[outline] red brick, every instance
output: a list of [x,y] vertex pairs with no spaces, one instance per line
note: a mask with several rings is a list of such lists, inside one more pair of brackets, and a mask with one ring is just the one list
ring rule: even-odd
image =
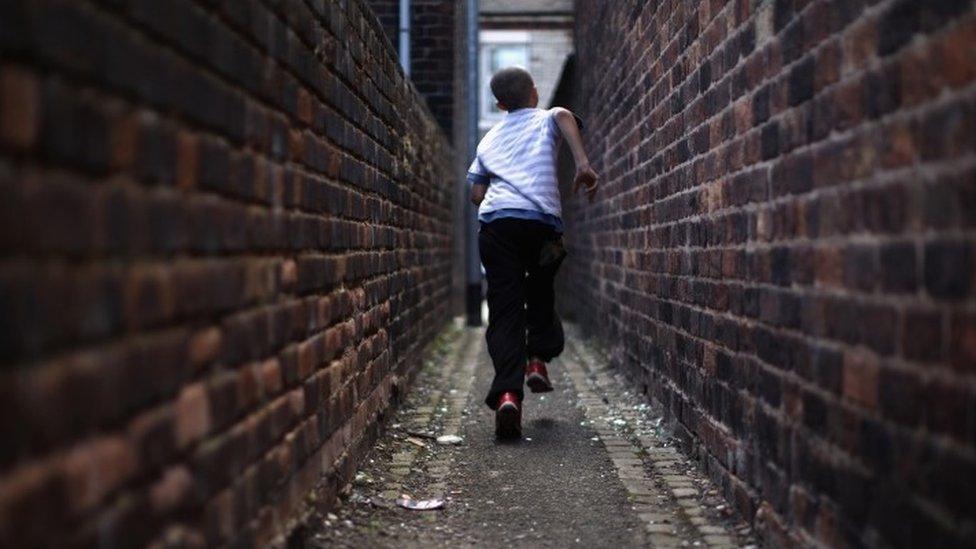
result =
[[129,113],[124,116],[117,117],[114,122],[110,136],[111,160],[113,168],[121,170],[131,170],[135,163],[139,136],[140,123],[138,113]]
[[18,149],[28,149],[34,146],[38,137],[41,113],[40,88],[36,75],[22,68],[11,66],[0,67],[0,142]]
[[881,160],[882,164],[885,168],[894,168],[914,164],[917,160],[917,154],[912,131],[910,127],[904,122],[894,122],[883,131],[884,147],[883,155]]
[[124,289],[124,315],[125,323],[131,328],[137,329],[158,324],[169,319],[174,315],[176,304],[173,283],[170,273],[162,266],[138,267],[128,273]]
[[953,316],[951,330],[950,350],[951,364],[958,369],[970,372],[976,370],[976,315],[960,313]]
[[288,259],[281,264],[281,271],[280,275],[282,288],[289,292],[294,289],[298,282],[298,269],[297,264],[293,259]]
[[915,105],[927,100],[936,95],[942,86],[936,72],[937,66],[930,60],[925,51],[915,50],[910,50],[902,57],[900,65],[901,83],[901,97],[906,105]]
[[860,351],[849,351],[844,355],[843,378],[843,395],[847,398],[870,409],[876,408],[878,403],[878,379],[880,368],[876,358],[868,353]]
[[817,54],[815,66],[816,70],[814,81],[816,90],[818,91],[838,81],[840,77],[842,52],[841,45],[837,42],[827,42]]
[[117,489],[138,472],[138,459],[134,450],[124,437],[106,436],[87,441],[71,449],[64,458],[64,474],[67,487],[70,508],[77,514],[89,511],[101,502],[104,498]]
[[221,541],[231,539],[234,533],[235,524],[232,492],[229,488],[222,491],[206,505],[204,513],[205,517],[208,545],[213,546],[217,544]]
[[187,504],[192,496],[193,484],[193,479],[188,469],[183,466],[174,466],[164,471],[158,481],[151,486],[149,491],[150,499],[154,512],[161,514],[166,514]]
[[222,334],[220,329],[216,327],[211,327],[202,330],[193,335],[190,339],[188,345],[188,358],[191,365],[195,368],[199,368],[208,364],[217,359],[220,355],[222,343]]
[[266,361],[261,365],[262,371],[262,381],[265,397],[272,397],[277,395],[282,390],[283,384],[280,362],[277,359],[273,358]]
[[196,136],[187,132],[180,132],[177,137],[177,151],[176,182],[178,187],[185,190],[190,189],[196,186],[199,160],[198,143]]
[[312,103],[313,99],[310,93],[303,89],[299,89],[298,94],[298,119],[302,122],[307,125],[312,122]]
[[175,431],[177,446],[182,449],[200,440],[211,429],[210,403],[205,386],[201,383],[185,387],[180,393],[175,404]]
[[843,74],[848,74],[863,69],[874,56],[876,48],[877,32],[874,22],[865,18],[860,20],[844,34]]
[[239,408],[249,409],[258,403],[261,397],[261,382],[262,374],[261,365],[257,363],[253,363],[242,366],[237,373],[237,400]]
[[936,43],[934,50],[931,54],[931,59],[938,65],[942,79],[947,85],[956,88],[964,86],[976,80],[976,65],[972,61],[976,53],[976,20],[971,17],[951,30],[944,38]]
[[164,406],[139,415],[128,425],[127,434],[131,443],[138,453],[143,466],[152,469],[162,466],[172,460],[175,454],[175,440],[173,430],[173,412],[170,406]]

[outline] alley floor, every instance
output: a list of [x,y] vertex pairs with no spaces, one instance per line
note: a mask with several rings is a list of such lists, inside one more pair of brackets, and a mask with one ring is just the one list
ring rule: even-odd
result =
[[[536,547],[745,547],[756,544],[748,527],[735,518],[714,487],[670,441],[660,416],[608,369],[599,352],[578,340],[570,326],[566,352],[549,366],[556,391],[544,395],[526,394],[522,440],[502,443],[494,438],[492,412],[482,404],[483,392],[491,380],[492,369],[485,347],[483,330],[454,327],[442,336],[404,402],[332,513],[313,517],[303,536],[307,547],[474,547],[513,544]],[[420,511],[401,508],[395,501],[405,495],[417,500],[444,499],[443,509]],[[437,437],[460,436],[460,444],[439,444]]]

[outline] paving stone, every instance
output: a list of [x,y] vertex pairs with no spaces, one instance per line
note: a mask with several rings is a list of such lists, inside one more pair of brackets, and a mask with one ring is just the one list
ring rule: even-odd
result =
[[671,548],[681,546],[681,540],[673,535],[661,533],[649,533],[649,541],[652,547]]
[[644,523],[653,524],[673,524],[675,520],[672,515],[658,512],[639,512],[638,515]]
[[644,528],[646,532],[652,533],[656,533],[671,534],[675,533],[675,526],[671,524],[663,523],[647,523]]

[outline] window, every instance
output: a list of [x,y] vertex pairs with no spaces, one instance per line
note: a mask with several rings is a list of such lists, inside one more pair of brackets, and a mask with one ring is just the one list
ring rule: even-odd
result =
[[529,51],[528,46],[528,33],[520,31],[485,31],[481,33],[480,69],[480,119],[479,126],[485,131],[501,118],[504,113],[496,107],[496,102],[490,90],[490,78],[498,70],[507,66],[518,65],[528,68]]

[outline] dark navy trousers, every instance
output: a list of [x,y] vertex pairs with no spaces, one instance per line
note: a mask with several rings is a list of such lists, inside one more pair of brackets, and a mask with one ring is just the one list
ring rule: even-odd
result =
[[554,227],[544,222],[514,218],[500,218],[480,225],[479,238],[480,257],[486,273],[489,320],[486,335],[488,350],[494,365],[495,376],[485,401],[488,406],[495,409],[498,397],[505,392],[513,392],[523,398],[524,370],[528,357],[537,357],[547,362],[561,353],[564,346],[564,335],[561,322],[555,312],[553,283],[559,264],[539,266],[539,258],[542,247],[559,236]]

